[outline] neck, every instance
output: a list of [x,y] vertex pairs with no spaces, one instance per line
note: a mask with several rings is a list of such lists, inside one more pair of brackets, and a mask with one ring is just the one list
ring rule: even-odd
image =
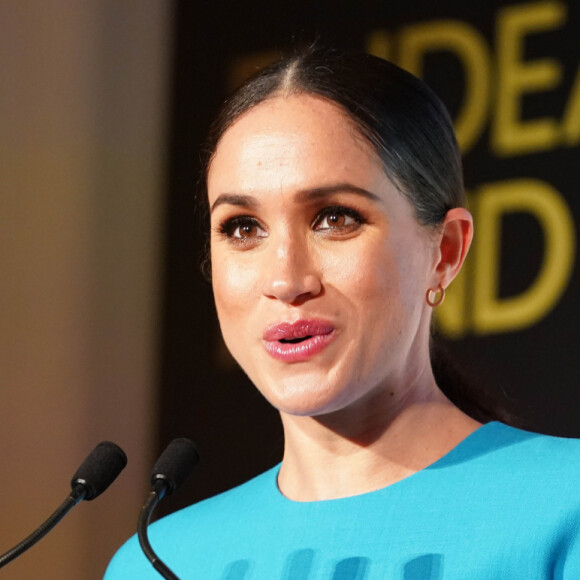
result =
[[480,425],[456,408],[439,390],[433,381],[428,388],[406,391],[414,394],[398,397],[392,392],[384,392],[379,399],[361,403],[357,408],[317,417],[282,415],[285,437],[285,452],[278,483],[283,494],[296,501],[312,501],[357,495],[385,487],[413,474],[440,459]]

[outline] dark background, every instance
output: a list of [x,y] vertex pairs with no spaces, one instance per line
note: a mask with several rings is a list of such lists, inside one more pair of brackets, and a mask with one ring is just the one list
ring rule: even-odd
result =
[[[171,117],[171,138],[167,161],[168,195],[166,222],[164,319],[160,381],[161,396],[159,448],[176,436],[189,436],[198,443],[203,457],[197,475],[177,499],[167,503],[167,511],[235,485],[279,461],[282,449],[282,433],[277,415],[260,396],[225,351],[220,336],[209,284],[200,273],[199,264],[203,251],[204,234],[196,207],[196,190],[199,173],[200,146],[213,115],[234,84],[235,69],[241,58],[257,64],[292,46],[312,43],[365,50],[371,33],[381,28],[393,35],[409,24],[449,18],[471,24],[485,37],[494,64],[497,58],[496,37],[498,11],[511,4],[521,6],[524,2],[432,2],[428,0],[382,1],[285,2],[181,1],[174,3],[174,58]],[[556,306],[541,320],[528,328],[483,336],[469,333],[459,339],[440,338],[466,372],[503,401],[524,428],[565,436],[580,436],[580,414],[577,392],[580,376],[580,364],[577,359],[579,298],[577,293],[579,272],[576,266],[566,290]],[[578,147],[560,146],[550,151],[506,157],[495,156],[490,147],[489,122],[494,110],[492,105],[486,128],[465,156],[465,179],[468,190],[476,189],[477,185],[511,178],[532,177],[549,183],[563,195],[577,224],[580,220]],[[576,34],[580,24],[580,9],[571,2],[566,6],[566,22],[561,27],[528,36],[524,59],[556,58],[565,71],[558,89],[525,96],[522,102],[522,118],[561,117],[578,67],[580,50]],[[532,284],[540,267],[543,245],[542,232],[536,220],[527,214],[511,214],[502,222],[500,297],[516,295]],[[426,56],[423,77],[441,97],[454,115],[461,105],[465,79],[461,65],[453,54],[442,51]]]

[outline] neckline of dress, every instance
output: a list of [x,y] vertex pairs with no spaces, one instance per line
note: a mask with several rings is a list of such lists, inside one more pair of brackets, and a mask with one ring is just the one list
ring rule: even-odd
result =
[[454,455],[463,451],[465,447],[470,445],[492,426],[504,425],[498,421],[491,421],[483,424],[469,434],[456,445],[442,456],[427,466],[393,483],[378,489],[342,497],[317,500],[303,501],[294,500],[287,497],[282,493],[278,485],[278,479],[281,463],[272,469],[273,478],[272,483],[275,489],[275,493],[280,500],[296,506],[309,506],[326,504],[330,504],[334,502],[341,502],[356,501],[375,494],[387,493],[394,488],[398,488],[404,485],[408,485],[433,470],[438,468],[442,464],[448,463],[452,460]]

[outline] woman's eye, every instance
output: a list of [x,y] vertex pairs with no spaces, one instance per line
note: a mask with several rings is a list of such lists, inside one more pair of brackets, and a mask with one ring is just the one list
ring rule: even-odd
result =
[[335,208],[327,208],[317,216],[317,218],[314,224],[314,229],[319,230],[331,230],[352,229],[362,223],[362,216],[357,212],[349,208],[337,207]]
[[255,237],[258,233],[258,229],[259,229],[256,225],[252,224],[245,224],[236,227],[231,233],[231,237],[242,239],[247,238]]
[[220,232],[227,237],[237,241],[245,241],[266,236],[266,232],[262,228],[256,219],[242,216],[228,220],[220,226]]

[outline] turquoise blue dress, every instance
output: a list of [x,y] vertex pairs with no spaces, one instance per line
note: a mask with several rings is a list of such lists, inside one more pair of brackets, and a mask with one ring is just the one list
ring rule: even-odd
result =
[[[150,543],[168,566],[183,580],[487,580],[580,579],[580,440],[559,438],[522,431],[494,421],[479,428],[445,456],[427,468],[384,489],[352,497],[316,502],[295,502],[284,497],[277,488],[278,466],[234,489],[165,517],[150,528]],[[106,573],[105,580],[156,580],[161,578],[142,554],[135,536],[117,552]]]

